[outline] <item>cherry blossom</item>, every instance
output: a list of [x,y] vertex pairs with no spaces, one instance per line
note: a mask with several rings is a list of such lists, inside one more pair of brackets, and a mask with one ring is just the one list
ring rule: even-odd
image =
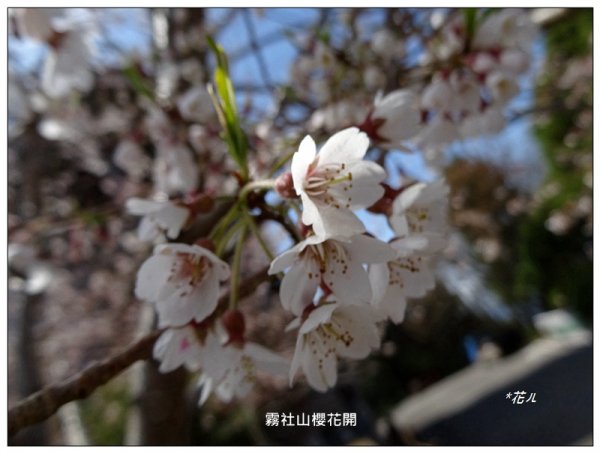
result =
[[519,9],[507,8],[490,15],[478,26],[473,41],[473,47],[478,49],[485,48],[487,49],[496,47],[519,47],[525,49],[529,49],[538,30],[525,11]]
[[404,48],[401,41],[396,38],[392,32],[386,29],[382,29],[374,32],[370,40],[370,44],[372,51],[384,58],[390,59],[396,57],[401,57],[404,53]]
[[418,108],[418,100],[416,95],[412,92],[408,90],[396,90],[384,96],[379,92],[375,99],[373,110],[364,125],[371,130],[364,130],[373,138],[377,138],[381,143],[385,148],[400,147],[402,142],[415,136],[420,130],[421,114]]
[[301,367],[311,387],[319,391],[324,392],[335,385],[337,380],[337,356],[353,359],[362,359],[368,356],[372,349],[379,347],[380,339],[374,313],[369,305],[345,305],[338,302],[328,302],[313,309],[304,320],[297,318],[291,326],[300,326],[293,359],[290,370],[290,386],[295,376]]
[[155,160],[153,169],[156,191],[168,194],[172,194],[180,192],[186,193],[195,189],[198,183],[198,171],[191,152],[188,147],[182,144],[164,141],[158,145],[158,156]]
[[486,77],[486,85],[490,88],[495,104],[504,105],[519,93],[519,87],[515,79],[514,75],[506,73],[502,71],[493,71]]
[[75,89],[85,92],[89,90],[93,83],[93,75],[89,63],[92,52],[90,38],[86,30],[76,30],[68,31],[62,34],[56,46],[51,49],[45,61],[41,76],[41,87],[48,96],[56,98],[65,96]]
[[210,251],[197,245],[171,243],[158,245],[154,248],[154,254],[143,263],[137,275],[135,290],[136,296],[143,300],[155,303],[159,318],[159,327],[184,325],[193,320],[199,322],[211,314],[217,306],[218,298],[219,282],[227,279],[230,273],[229,266]]
[[316,144],[310,136],[306,136],[300,145],[299,149],[293,156],[291,170],[296,192],[301,198],[303,206],[302,222],[307,225],[311,225],[318,237],[325,238],[333,236],[348,237],[361,233],[365,230],[364,226],[352,211],[370,206],[383,195],[383,189],[379,183],[385,179],[385,170],[376,163],[362,160],[369,145],[369,141],[365,133],[361,132],[356,128],[348,128],[332,136],[323,146],[317,155]]
[[459,131],[459,125],[451,119],[439,114],[438,114],[424,127],[415,139],[416,143],[424,147],[436,148],[441,145],[445,145],[461,138]]
[[54,33],[52,19],[58,15],[63,14],[63,10],[60,8],[24,8],[16,10],[16,19],[20,33],[39,41],[47,41]]
[[462,136],[466,138],[486,135],[491,134],[496,134],[503,130],[506,124],[506,121],[500,107],[488,107],[479,114],[470,116],[465,119],[460,126],[460,132]]
[[210,119],[214,113],[214,109],[211,102],[210,96],[205,88],[200,86],[192,88],[179,97],[177,101],[177,106],[184,119],[194,122],[202,123]]
[[58,98],[66,96],[74,89],[86,92],[91,88],[93,81],[93,75],[89,63],[93,49],[92,30],[74,22],[67,17],[69,11],[61,8],[24,8],[16,11],[16,21],[20,32],[24,35],[47,44],[49,49],[41,71],[41,88],[49,97]]
[[116,165],[127,173],[131,177],[137,180],[141,179],[149,171],[151,162],[149,157],[144,152],[140,145],[138,145],[135,141],[128,139],[120,141],[114,151],[113,157],[113,161]]
[[242,398],[246,396],[256,381],[258,372],[284,376],[289,371],[289,361],[256,343],[246,342],[243,347],[229,346],[222,346],[218,348],[207,348],[205,352],[206,365],[199,379],[198,383],[202,388],[199,404],[203,404],[213,390],[221,401],[228,403],[234,398]]
[[331,238],[324,241],[315,236],[310,236],[275,259],[271,264],[269,273],[274,274],[289,268],[281,284],[280,296],[283,307],[297,315],[301,314],[306,305],[310,304],[318,286],[324,284],[340,302],[351,304],[369,303],[371,296],[371,289],[366,271],[362,265],[387,261],[395,256],[394,252],[386,243],[364,235],[357,235],[346,241]]
[[203,358],[202,373],[199,378],[198,384],[202,389],[199,404],[203,405],[213,391],[222,402],[230,402],[234,397],[244,398],[257,380],[258,373],[265,373],[273,375],[285,376],[289,369],[289,361],[281,356],[258,344],[246,341],[243,337],[243,332],[229,333],[219,320],[207,335],[203,343]]
[[395,323],[403,322],[406,305],[406,299],[412,297],[422,297],[435,286],[435,278],[428,265],[429,258],[423,254],[415,253],[408,256],[403,256],[407,251],[402,240],[392,241],[391,246],[398,250],[398,257],[386,263],[379,263],[369,266],[369,276],[373,290],[373,298],[371,302],[378,316],[382,319],[388,318]]
[[167,373],[174,370],[180,366],[184,366],[191,371],[196,371],[203,362],[202,352],[203,353],[202,345],[197,335],[194,325],[187,325],[179,328],[170,328],[165,330],[158,339],[155,344],[153,350],[153,357],[160,362],[159,371],[163,373]]
[[363,79],[366,89],[373,91],[384,86],[386,81],[386,77],[382,70],[378,66],[370,65],[365,70],[363,75]]
[[422,237],[427,240],[427,247],[428,251],[440,250],[446,245],[445,236],[447,221],[447,200],[449,189],[444,180],[438,180],[430,184],[422,183],[416,183],[403,190],[393,202],[390,223],[395,232],[401,237],[410,236]]
[[190,211],[186,208],[175,204],[169,201],[165,201],[161,202],[136,198],[127,199],[126,206],[129,213],[136,215],[142,215],[143,217],[138,228],[138,237],[144,241],[153,241],[160,238],[165,234],[168,238],[173,239],[177,238],[190,215]]

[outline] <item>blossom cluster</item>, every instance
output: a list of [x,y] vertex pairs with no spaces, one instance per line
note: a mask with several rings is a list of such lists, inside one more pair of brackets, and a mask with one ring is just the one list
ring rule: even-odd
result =
[[[144,262],[138,273],[135,290],[137,298],[154,304],[158,317],[158,325],[165,330],[155,345],[154,357],[161,362],[160,371],[168,372],[180,366],[200,372],[199,384],[202,388],[201,404],[213,390],[223,402],[246,395],[259,372],[289,376],[291,386],[298,371],[302,369],[310,385],[318,391],[324,391],[336,384],[338,358],[365,359],[380,343],[380,324],[387,319],[397,323],[403,321],[407,298],[421,297],[434,286],[434,277],[429,265],[430,258],[444,247],[447,188],[442,180],[430,184],[418,183],[396,190],[383,188],[386,171],[376,163],[364,159],[370,143],[367,135],[356,128],[348,128],[331,136],[318,152],[315,142],[307,135],[292,158],[291,172],[281,178],[291,186],[285,191],[277,184],[278,191],[299,198],[302,203],[302,220],[306,238],[273,260],[269,270],[269,274],[279,274],[286,270],[279,288],[282,307],[296,316],[287,329],[299,328],[292,365],[284,358],[259,345],[246,340],[244,316],[237,308],[223,312],[219,307],[219,286],[230,277],[230,266],[210,250],[198,244],[164,243],[155,246],[153,255]],[[126,204],[132,213],[145,215],[140,225],[140,238],[154,239],[154,231],[163,231],[169,239],[176,239],[191,213],[187,206],[132,198]],[[369,235],[356,212],[382,202],[388,206],[386,213],[397,237],[387,243]]]
[[[314,112],[309,123],[310,129],[331,131],[357,124],[380,148],[407,150],[408,143],[419,147],[428,161],[436,166],[444,148],[454,141],[499,133],[506,125],[505,115],[508,104],[519,92],[518,78],[527,71],[531,64],[531,49],[537,30],[525,9],[503,9],[498,11],[478,12],[475,18],[477,25],[471,32],[463,15],[455,15],[448,18],[428,41],[423,42],[426,51],[420,56],[419,68],[430,73],[425,84],[410,83],[397,85],[384,96],[383,90],[392,86],[386,80],[381,68],[398,66],[406,52],[400,39],[389,30],[383,29],[373,33],[367,46],[362,43],[345,52],[332,49],[320,42],[313,45],[316,49],[312,56],[302,55],[296,62],[292,73],[300,79],[301,92],[322,93],[317,98],[328,102]],[[362,74],[364,87],[378,91],[373,101],[352,91],[345,93],[320,92],[327,87],[338,85],[339,90],[356,78],[347,77],[343,83],[330,74],[340,73],[338,67],[345,64]],[[359,61],[352,61],[352,54],[360,55]],[[327,76],[331,78],[329,85],[323,84]],[[439,22],[439,18],[432,17],[432,22]]]
[[[211,243],[182,237],[200,214],[212,212],[215,194],[235,199],[239,209],[230,211],[242,218],[244,184],[260,183],[261,152],[278,143],[278,149],[290,147],[268,120],[249,137],[257,157],[248,163],[249,179],[234,177],[237,168],[228,156],[203,72],[191,58],[176,62],[163,57],[154,68],[155,88],[152,101],[140,99],[136,115],[113,106],[105,130],[117,137],[111,146],[113,163],[139,190],[124,193],[126,211],[141,218],[137,232],[140,240],[154,245],[153,253],[141,266],[136,277],[135,296],[153,305],[161,333],[153,351],[163,373],[183,366],[198,373],[203,403],[213,391],[223,402],[246,395],[261,372],[287,376],[291,385],[301,369],[311,387],[323,392],[337,383],[338,359],[363,359],[379,347],[383,322],[403,322],[408,299],[424,296],[435,285],[432,262],[445,245],[445,217],[448,189],[442,179],[431,183],[413,183],[394,189],[386,185],[387,174],[381,164],[365,158],[372,143],[382,150],[403,148],[405,141],[425,138],[436,120],[462,121],[492,93],[496,102],[510,98],[512,90],[495,75],[519,58],[502,56],[497,44],[475,39],[464,68],[438,74],[421,95],[414,87],[393,90],[384,95],[382,91],[390,86],[380,65],[399,65],[407,54],[397,35],[387,30],[376,31],[371,40],[358,39],[356,47],[341,53],[322,40],[312,41],[293,66],[297,95],[313,101],[327,100],[326,109],[315,109],[305,126],[310,133],[326,130],[330,136],[319,150],[311,135],[304,137],[278,190],[283,197],[298,198],[302,209],[297,223],[304,238],[272,261],[268,273],[281,277],[280,296],[282,308],[294,318],[287,329],[298,329],[295,350],[291,361],[246,338],[245,320],[234,299],[228,310],[221,302],[227,285],[240,285],[232,276],[240,273],[226,261],[227,239],[243,237],[234,228],[244,222],[236,218],[217,229],[216,251]],[[86,92],[96,77],[90,65],[91,32],[67,19],[63,10],[25,9],[16,14],[20,32],[49,46],[40,87],[48,97],[63,97],[75,90]],[[386,216],[395,237],[387,243],[369,234],[360,211],[368,209]],[[344,86],[339,76],[357,64],[365,72],[358,78],[349,77],[350,85],[367,93],[368,99],[356,95],[357,102],[368,110],[355,109],[352,101],[336,93]],[[477,83],[487,83],[489,93],[479,92],[476,102],[463,73],[468,69],[476,76]],[[75,144],[83,134],[77,130],[78,111],[73,111],[71,127],[59,132]],[[177,37],[176,50],[198,42],[202,36]],[[41,130],[53,131],[52,111],[48,110]],[[149,71],[140,64],[135,70],[143,85]],[[471,69],[484,67],[484,56],[491,56],[493,69]],[[450,95],[444,91],[446,84],[457,92]]]
[[44,43],[48,48],[48,53],[44,61],[41,73],[41,90],[48,96],[52,98],[60,98],[65,96],[74,89],[86,92],[91,88],[94,80],[89,61],[93,48],[93,30],[72,19],[68,9],[58,8],[26,8],[17,10],[16,19],[20,32],[34,40]]
[[423,64],[436,64],[440,69],[433,74],[431,82],[426,86],[421,95],[420,103],[425,121],[423,129],[414,141],[423,148],[427,157],[435,159],[444,146],[458,139],[497,133],[503,129],[506,123],[504,112],[507,105],[519,92],[518,77],[527,70],[531,62],[531,48],[537,30],[526,11],[518,9],[504,9],[476,19],[480,22],[471,37],[463,15],[450,21],[440,30],[439,39],[433,41],[423,59]]
[[337,358],[363,359],[381,344],[378,323],[387,319],[398,322],[403,320],[407,297],[421,297],[434,286],[434,277],[428,265],[429,258],[443,247],[447,186],[441,181],[431,184],[420,183],[407,187],[391,201],[390,223],[398,237],[387,243],[366,234],[365,226],[356,214],[357,210],[369,207],[384,197],[385,191],[381,183],[386,177],[385,170],[376,163],[363,159],[370,144],[366,134],[353,127],[334,134],[317,152],[315,142],[307,135],[292,160],[291,171],[294,189],[302,202],[302,223],[311,228],[305,239],[273,260],[269,272],[273,275],[288,269],[281,283],[280,297],[283,307],[298,317],[287,327],[299,329],[290,375],[290,384],[301,368],[310,385],[323,392],[337,383]]
[[191,371],[201,372],[198,383],[202,388],[200,404],[214,391],[221,400],[228,402],[235,396],[242,397],[246,395],[256,378],[257,371],[265,371],[276,374],[283,374],[287,368],[287,360],[257,344],[246,341],[244,334],[244,317],[238,310],[230,310],[221,317],[217,314],[220,282],[226,281],[230,275],[230,266],[208,249],[195,244],[168,243],[156,245],[152,256],[145,261],[138,272],[135,289],[135,294],[139,299],[153,303],[157,312],[159,327],[165,329],[154,346],[154,356],[160,363],[160,372],[169,372],[182,365]]

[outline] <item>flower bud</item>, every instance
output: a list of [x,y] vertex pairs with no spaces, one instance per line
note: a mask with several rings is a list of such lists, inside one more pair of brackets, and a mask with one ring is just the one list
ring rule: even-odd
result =
[[297,196],[296,192],[293,185],[293,180],[291,172],[286,172],[281,175],[276,179],[275,184],[275,189],[280,196],[284,198],[296,198]]
[[244,344],[245,322],[243,314],[237,309],[233,309],[225,312],[222,318],[223,324],[228,334],[228,344],[232,344],[240,346]]
[[368,212],[369,211],[376,214],[383,214],[387,216],[391,215],[392,209],[392,205],[394,200],[399,193],[399,189],[394,189],[390,186],[384,183],[380,184],[384,187],[384,195],[377,201],[373,205],[368,208]]
[[215,245],[214,243],[211,239],[207,238],[199,238],[193,243],[214,253],[215,251]]
[[205,193],[194,193],[186,196],[183,202],[185,207],[189,209],[192,218],[199,214],[203,214],[208,213],[214,208],[214,199],[210,196]]

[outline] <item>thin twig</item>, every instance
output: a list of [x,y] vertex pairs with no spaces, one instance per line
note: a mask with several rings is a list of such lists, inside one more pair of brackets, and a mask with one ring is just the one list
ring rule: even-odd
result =
[[260,73],[265,85],[273,90],[274,87],[269,74],[266,63],[263,57],[260,46],[259,47],[256,32],[254,25],[250,16],[250,12],[248,9],[244,9],[242,12],[243,19],[248,33],[250,44],[257,61],[259,68]]
[[[14,435],[24,427],[43,421],[55,413],[62,406],[69,402],[87,397],[98,387],[106,383],[139,360],[145,360],[151,357],[152,349],[155,341],[163,330],[155,330],[128,346],[121,352],[99,362],[94,362],[82,371],[61,382],[50,385],[24,399],[11,408],[8,413],[8,433],[9,437]],[[239,294],[240,299],[253,293],[259,285],[268,279],[268,266],[263,268],[240,283]],[[226,309],[229,296],[229,292],[221,296],[215,315],[222,313]]]

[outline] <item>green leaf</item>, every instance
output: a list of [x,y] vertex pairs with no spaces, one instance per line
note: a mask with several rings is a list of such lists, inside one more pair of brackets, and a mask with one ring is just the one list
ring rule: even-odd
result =
[[134,64],[131,64],[125,68],[123,72],[127,80],[138,93],[149,98],[150,100],[154,101],[154,94],[152,90],[148,85],[137,68]]
[[466,30],[467,43],[468,42],[470,43],[474,35],[476,27],[477,12],[477,8],[464,8],[463,11],[464,18]]
[[211,93],[219,119],[223,128],[223,139],[227,143],[229,152],[240,168],[241,173],[244,178],[247,177],[247,140],[240,123],[235,97],[235,92],[228,71],[228,62],[227,57],[222,47],[211,38],[207,37],[208,43],[215,55],[217,62],[217,66],[214,72],[214,83],[216,90],[216,96]]
[[229,72],[228,65],[228,60],[225,52],[221,45],[217,43],[209,36],[207,36],[207,40],[209,45],[214,53],[217,60],[217,66],[223,68],[227,74]]

